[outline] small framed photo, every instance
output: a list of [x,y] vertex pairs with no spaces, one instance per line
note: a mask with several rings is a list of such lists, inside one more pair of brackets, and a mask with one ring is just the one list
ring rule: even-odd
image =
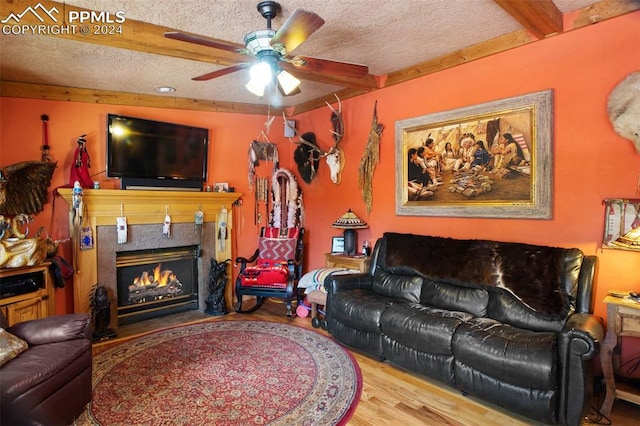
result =
[[337,237],[332,237],[332,245],[331,252],[334,253],[343,253],[344,251],[344,237],[339,237],[335,236]]
[[229,184],[226,182],[216,182],[214,186],[214,192],[229,192]]

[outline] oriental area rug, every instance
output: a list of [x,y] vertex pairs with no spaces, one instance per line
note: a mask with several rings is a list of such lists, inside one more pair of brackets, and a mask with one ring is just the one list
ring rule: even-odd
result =
[[75,421],[77,425],[342,425],[350,418],[358,403],[362,387],[361,373],[356,361],[343,347],[329,338],[315,331],[291,325],[261,321],[215,321],[176,327],[152,333],[121,343],[94,356],[93,363],[93,400],[83,415]]

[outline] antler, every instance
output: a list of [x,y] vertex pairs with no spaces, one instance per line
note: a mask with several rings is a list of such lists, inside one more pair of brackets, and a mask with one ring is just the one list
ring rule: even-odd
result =
[[341,110],[342,108],[340,99],[337,94],[334,93],[338,103],[338,110],[334,109],[329,102],[325,101],[326,104],[332,112],[331,117],[332,128],[331,132],[333,135],[335,142],[333,146],[329,152],[332,152],[336,150],[338,145],[344,136],[345,130],[344,122]]
[[331,152],[329,151],[324,151],[318,146],[310,142],[303,138],[296,128],[290,125],[288,121],[284,112],[283,113],[283,117],[285,125],[290,129],[294,131],[295,135],[299,138],[299,141],[295,141],[290,138],[288,138],[292,143],[300,145],[300,144],[305,145],[309,147],[314,151],[318,152],[322,158],[326,156]]
[[327,151],[323,150],[318,146],[304,139],[300,134],[295,127],[289,125],[289,123],[284,112],[283,113],[283,117],[285,125],[294,132],[299,139],[299,141],[293,141],[291,137],[289,140],[293,143],[307,145],[315,151],[319,153],[321,157],[325,157],[335,152],[344,135],[344,122],[341,110],[342,108],[340,98],[334,93],[335,96],[338,102],[338,110],[334,109],[326,100],[326,104],[332,112],[331,116],[332,128],[330,132],[333,136],[335,142],[331,148]]

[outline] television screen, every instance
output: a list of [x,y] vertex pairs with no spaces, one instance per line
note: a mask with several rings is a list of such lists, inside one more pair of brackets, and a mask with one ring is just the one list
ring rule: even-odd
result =
[[109,114],[107,126],[107,176],[121,178],[123,189],[130,185],[185,186],[201,189],[207,177],[208,129],[155,121],[118,115]]

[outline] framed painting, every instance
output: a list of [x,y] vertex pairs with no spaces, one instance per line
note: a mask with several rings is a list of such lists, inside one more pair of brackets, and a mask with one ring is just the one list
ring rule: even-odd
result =
[[552,90],[548,90],[398,121],[395,128],[396,158],[396,211],[397,215],[421,216],[550,219],[552,215],[553,159],[552,152]]

